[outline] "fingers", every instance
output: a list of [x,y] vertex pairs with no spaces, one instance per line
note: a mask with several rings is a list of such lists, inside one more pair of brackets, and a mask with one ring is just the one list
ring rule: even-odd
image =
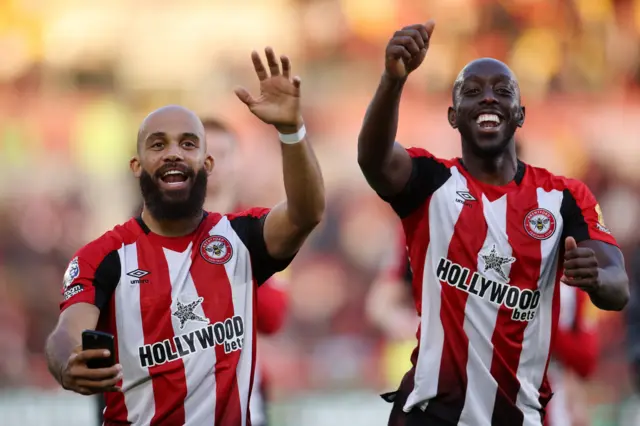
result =
[[75,382],[78,388],[85,389],[95,392],[96,391],[121,391],[120,387],[116,386],[121,379],[120,377],[116,378],[100,380],[95,380],[79,379]]
[[300,89],[301,84],[301,80],[299,76],[295,76],[292,81],[294,86],[296,89]]
[[255,71],[260,81],[262,81],[272,76],[277,76],[281,74],[280,66],[282,66],[282,75],[289,79],[291,72],[291,60],[285,55],[280,55],[280,62],[279,64],[274,50],[270,47],[265,47],[265,54],[269,71],[265,67],[259,54],[257,51],[252,51],[251,56]]
[[263,64],[259,54],[255,51],[252,51],[251,56],[252,61],[257,75],[260,81],[267,79],[269,75],[268,74]]
[[400,45],[394,45],[387,48],[387,56],[394,59],[401,59],[406,62],[411,61],[412,55],[404,46]]
[[594,257],[576,257],[578,258],[573,258],[569,260],[565,260],[563,266],[565,270],[583,269],[587,269],[592,268],[597,269],[598,265],[597,259]]
[[565,240],[565,251],[568,252],[577,248],[577,244],[574,238],[572,237],[567,237]]
[[71,356],[70,363],[86,363],[87,360],[94,359],[106,358],[110,356],[110,351],[103,349],[93,349],[89,350],[85,350],[75,354]]
[[588,290],[594,288],[594,278],[583,278],[569,279],[563,276],[562,282],[568,286],[575,287]]
[[425,46],[424,42],[420,34],[417,30],[403,30],[396,32],[389,45],[400,45],[402,46],[413,55],[417,55]]
[[431,19],[425,23],[424,27],[426,31],[429,38],[430,38],[432,34],[435,27],[435,20]]
[[570,280],[576,279],[589,278],[593,279],[598,277],[598,268],[582,268],[580,269],[566,269],[564,272],[564,277]]
[[234,90],[234,92],[236,95],[245,105],[249,106],[253,105],[256,101],[245,88],[241,87],[239,87]]
[[565,260],[569,260],[579,258],[592,258],[597,261],[595,256],[595,252],[591,249],[586,247],[578,247],[569,251],[565,251],[564,258]]
[[280,58],[282,66],[282,75],[288,79],[289,77],[290,79],[291,65],[290,61],[288,57],[284,55],[283,54]]
[[92,369],[88,368],[84,365],[77,365],[70,367],[68,374],[71,378],[77,379],[100,380],[116,378],[121,377],[122,368],[119,364],[115,364],[117,365],[108,368]]

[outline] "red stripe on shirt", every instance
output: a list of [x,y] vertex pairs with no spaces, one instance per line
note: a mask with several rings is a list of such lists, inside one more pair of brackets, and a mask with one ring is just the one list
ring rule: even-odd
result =
[[564,253],[564,243],[562,240],[558,256],[558,263],[554,285],[554,290],[552,302],[552,326],[549,353],[544,371],[543,382],[539,389],[539,401],[543,408],[544,408],[551,398],[552,394],[552,390],[547,375],[550,359],[551,359],[550,354],[556,337],[559,320],[561,303],[560,300],[560,278],[562,277],[564,269],[563,265]]
[[[209,319],[210,325],[219,322],[223,323],[227,319],[231,319],[234,315],[233,299],[230,282],[224,265],[218,265],[210,264],[201,257],[199,247],[193,250],[191,274],[197,292],[203,299],[202,306],[205,316]],[[236,370],[241,352],[239,349],[225,354],[225,345],[215,345],[216,356],[215,375],[216,387],[215,426],[241,425],[241,413]],[[228,340],[226,344],[232,344]]]
[[[140,304],[144,342],[150,345],[168,340],[175,354],[174,332],[171,315],[171,309],[172,299],[169,267],[162,246],[156,243],[151,242],[148,236],[139,239],[137,243],[138,267],[143,270],[151,272],[151,285],[140,285]],[[151,421],[151,426],[170,424],[181,425],[185,423],[185,414],[184,403],[187,393],[187,387],[183,359],[178,359],[149,367],[149,374],[152,379],[152,386],[154,395],[155,413]]]
[[[467,374],[466,369],[468,358],[469,340],[464,330],[465,312],[468,293],[441,281],[441,299],[440,316],[444,333],[444,342],[438,384],[438,395],[443,396],[443,405],[446,405],[446,411],[460,417],[464,406],[467,386]],[[464,205],[454,228],[454,232],[449,247],[447,256],[450,261],[463,267],[472,272],[477,270],[478,254],[485,241],[488,227],[484,216],[481,193],[470,186],[469,191],[477,201],[470,205]],[[438,406],[433,400],[427,407],[426,412],[437,416]]]
[[[517,376],[525,330],[529,322],[513,319],[512,315],[517,311],[501,305],[499,310],[495,329],[492,338],[492,342],[494,349],[491,369],[491,373],[497,382],[498,386],[492,419],[492,425],[504,425],[517,426],[523,423],[523,412],[515,405],[520,388],[520,384]],[[509,243],[512,249],[512,257],[516,259],[511,266],[510,279],[509,284],[524,290],[537,291],[537,282],[540,275],[541,261],[541,241],[530,237],[524,229],[523,220],[527,212],[538,207],[536,187],[526,186],[519,191],[507,194],[507,227],[506,231]]]
[[[430,237],[429,222],[422,218],[428,215],[431,196],[423,205],[412,214],[402,221],[407,240],[407,245],[410,249],[409,253],[404,247],[401,251],[406,262],[407,255],[413,271],[412,284],[412,288],[413,298],[418,316],[422,315],[422,297],[424,266],[426,257],[426,253],[430,242]],[[416,366],[420,345],[420,339],[421,327],[419,324],[416,334],[418,343],[411,356],[412,365]]]

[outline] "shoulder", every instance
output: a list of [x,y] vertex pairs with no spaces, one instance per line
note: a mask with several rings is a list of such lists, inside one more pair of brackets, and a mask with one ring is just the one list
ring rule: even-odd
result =
[[229,221],[233,221],[237,219],[260,219],[266,216],[270,212],[271,208],[259,207],[255,207],[251,208],[245,209],[241,211],[226,215]]
[[573,195],[584,196],[591,193],[586,184],[578,179],[565,177],[561,175],[557,175],[544,168],[527,165],[527,173],[530,173],[529,181],[541,188],[548,191],[550,190],[567,191]]
[[82,247],[76,253],[75,257],[80,257],[91,263],[99,263],[109,254],[118,250],[124,245],[133,243],[143,232],[134,218],[125,223],[116,226]]
[[423,148],[419,147],[410,147],[405,149],[410,157],[415,161],[422,161],[440,164],[448,168],[454,166],[458,159],[445,159],[437,157],[429,151]]

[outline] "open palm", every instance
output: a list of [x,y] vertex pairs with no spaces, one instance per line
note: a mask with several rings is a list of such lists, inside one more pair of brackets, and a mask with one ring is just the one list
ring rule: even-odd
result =
[[264,66],[259,54],[254,51],[251,56],[254,67],[260,83],[260,94],[256,97],[252,96],[244,87],[234,90],[239,99],[248,106],[251,112],[264,122],[275,126],[279,129],[296,131],[301,124],[300,103],[300,79],[296,77],[290,78],[291,66],[289,58],[285,56],[280,57],[281,67],[272,48],[267,47],[265,51],[269,72]]

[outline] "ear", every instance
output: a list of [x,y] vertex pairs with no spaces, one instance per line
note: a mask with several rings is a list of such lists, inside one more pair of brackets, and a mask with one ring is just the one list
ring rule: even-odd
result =
[[525,119],[525,107],[521,105],[518,117],[516,122],[518,127],[522,127],[524,123]]
[[215,161],[212,155],[208,154],[207,153],[204,163],[204,167],[208,175],[211,175],[212,172],[215,164]]
[[448,109],[448,121],[452,128],[457,129],[457,114],[455,110],[451,105]]
[[136,178],[140,178],[142,171],[142,167],[140,162],[137,156],[134,156],[130,161],[130,168]]

